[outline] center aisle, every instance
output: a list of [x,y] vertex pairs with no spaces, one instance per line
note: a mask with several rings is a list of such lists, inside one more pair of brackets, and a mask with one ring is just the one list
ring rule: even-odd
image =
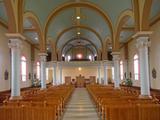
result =
[[62,120],[100,120],[97,113],[95,105],[93,104],[87,91],[85,88],[76,88],[69,102],[66,106],[66,109],[63,117]]

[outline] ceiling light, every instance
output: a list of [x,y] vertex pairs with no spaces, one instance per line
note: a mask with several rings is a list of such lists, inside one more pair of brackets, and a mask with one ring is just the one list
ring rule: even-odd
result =
[[82,33],[78,32],[76,33],[79,35]]
[[35,37],[35,40],[38,40],[38,37]]
[[75,17],[79,20],[81,17],[79,16]]
[[80,71],[83,69],[80,67],[77,69]]
[[77,54],[77,58],[80,59],[82,59],[82,54]]

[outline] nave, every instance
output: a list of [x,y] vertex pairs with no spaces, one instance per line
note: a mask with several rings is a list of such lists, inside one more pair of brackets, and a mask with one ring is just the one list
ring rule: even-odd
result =
[[66,111],[65,109],[64,115],[62,120],[100,120],[97,113],[96,107],[92,100],[91,100],[90,96],[87,91],[86,88],[76,88],[69,102],[66,106]]

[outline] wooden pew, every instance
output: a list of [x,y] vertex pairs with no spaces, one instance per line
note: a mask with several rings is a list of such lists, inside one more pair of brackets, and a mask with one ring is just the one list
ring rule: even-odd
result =
[[[155,99],[149,99],[143,100],[138,98],[139,95],[137,93],[139,92],[135,91],[133,92],[131,87],[131,91],[129,88],[125,88],[122,90],[116,90],[112,87],[111,86],[107,87],[99,85],[91,85],[86,87],[89,93],[96,105],[100,116],[101,116],[102,120],[160,120],[159,115],[160,117],[160,106]],[[144,115],[147,114],[147,117]],[[151,116],[155,115],[154,116],[154,117]],[[150,112],[151,111],[153,112]],[[152,119],[153,118],[155,119]]]

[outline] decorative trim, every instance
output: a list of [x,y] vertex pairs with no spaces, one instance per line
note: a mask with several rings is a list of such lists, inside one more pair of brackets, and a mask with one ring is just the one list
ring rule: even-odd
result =
[[42,56],[48,56],[48,54],[46,53],[40,53],[37,55]]
[[138,32],[131,37],[135,39],[137,38],[140,37],[146,37],[144,36],[148,37],[154,32],[151,31],[140,31]]
[[120,52],[112,52],[111,55],[120,55]]

